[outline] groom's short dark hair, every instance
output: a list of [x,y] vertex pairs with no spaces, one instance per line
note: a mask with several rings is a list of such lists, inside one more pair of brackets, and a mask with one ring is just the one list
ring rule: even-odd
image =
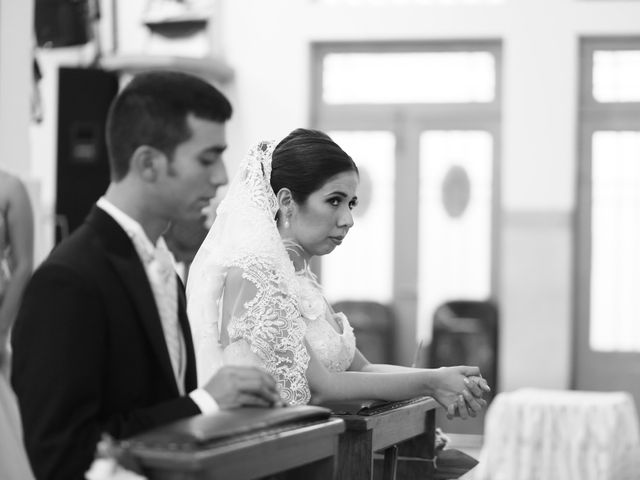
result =
[[110,162],[112,180],[117,181],[125,177],[129,170],[129,163],[132,155],[137,148],[143,145],[151,146],[161,151],[171,159],[177,145],[189,139],[192,133],[187,123],[187,116],[191,114],[202,119],[223,123],[231,118],[232,110],[230,102],[219,90],[202,79],[184,73],[168,71],[159,71],[140,74],[133,78],[112,103],[107,119],[106,140]]

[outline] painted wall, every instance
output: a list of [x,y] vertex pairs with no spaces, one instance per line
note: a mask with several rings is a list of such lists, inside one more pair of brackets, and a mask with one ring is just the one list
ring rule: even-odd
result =
[[[573,282],[572,222],[575,204],[578,37],[594,35],[640,35],[640,2],[568,0],[505,0],[503,5],[446,7],[358,7],[340,8],[303,0],[219,0],[216,15],[209,24],[210,49],[229,61],[237,73],[233,83],[222,87],[232,99],[236,111],[229,127],[230,148],[226,157],[232,170],[249,146],[258,139],[281,137],[295,127],[309,124],[310,42],[330,40],[384,40],[503,39],[503,83],[500,240],[498,264],[501,323],[500,378],[502,391],[527,386],[561,388],[569,386]],[[0,0],[0,105],[10,100],[25,102],[29,85],[14,77],[11,67],[26,68],[22,56],[28,53],[30,38],[23,34],[8,40],[7,9],[21,9],[20,18],[26,18],[29,8],[11,0]],[[54,124],[43,124],[32,135],[32,155],[24,172],[42,178],[42,211],[50,211],[55,167]],[[138,20],[146,1],[139,0],[118,1],[119,46],[122,53],[144,52],[151,49],[148,33]],[[25,157],[30,147],[25,131],[29,122],[20,115],[10,115],[15,106],[0,109],[0,134],[3,164],[7,158]],[[82,61],[83,52],[64,53],[48,52],[51,72],[59,61]],[[43,93],[51,118],[55,118],[55,86],[48,83]],[[21,54],[8,48],[7,42],[25,51]],[[52,74],[46,82],[54,82]]]
[[501,317],[500,380],[502,391],[527,386],[558,388],[569,387],[573,281],[572,221],[575,204],[578,37],[585,35],[640,35],[640,4],[631,2],[597,2],[562,0],[506,0],[504,4],[488,7],[360,7],[340,8],[295,0],[223,0],[221,31],[226,55],[236,70],[234,143],[247,146],[256,139],[282,136],[294,127],[309,124],[309,42],[329,40],[407,40],[496,38],[503,39],[503,87],[501,187],[501,225],[499,259],[499,293]]
[[33,0],[20,1],[0,0],[0,152],[1,166],[24,177],[30,176],[31,172],[29,159],[30,155],[28,132],[30,109],[31,62],[32,40],[31,20],[33,9]]
[[[55,185],[57,156],[58,74],[59,67],[81,67],[90,65],[94,59],[97,51],[96,42],[87,45],[50,49],[42,48],[37,50],[37,56],[43,76],[39,86],[42,100],[43,120],[37,124],[26,120],[19,123],[6,122],[8,127],[0,130],[9,136],[18,129],[27,149],[31,147],[31,155],[26,155],[25,168],[39,185],[39,201],[36,207],[40,218],[41,228],[35,255],[37,260],[43,259],[53,246],[55,222]],[[158,54],[165,53],[174,54],[183,53],[193,56],[203,56],[212,45],[207,30],[183,40],[173,40],[170,44],[162,38],[153,35],[141,22],[148,2],[144,0],[117,0],[114,13],[112,0],[99,0],[101,19],[99,26],[101,51],[103,55],[111,55],[116,47],[119,54]],[[27,61],[31,73],[31,35],[28,44],[20,38],[20,45],[25,44],[25,51],[13,56],[12,66],[20,66]],[[11,95],[28,102],[29,85],[13,83]],[[31,4],[31,10],[21,6],[21,15],[24,25],[24,31],[29,31],[34,0],[25,0],[25,4]],[[20,3],[13,0],[0,0],[4,3],[11,4],[13,9]],[[3,68],[0,72],[0,86],[4,83],[5,76]],[[116,38],[114,39],[114,17]],[[11,147],[14,152],[21,149]]]

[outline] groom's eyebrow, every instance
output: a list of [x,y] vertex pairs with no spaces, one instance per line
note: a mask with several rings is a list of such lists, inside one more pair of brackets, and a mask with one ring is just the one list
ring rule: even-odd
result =
[[217,154],[221,154],[227,149],[227,145],[216,145],[206,149],[204,152],[208,152]]

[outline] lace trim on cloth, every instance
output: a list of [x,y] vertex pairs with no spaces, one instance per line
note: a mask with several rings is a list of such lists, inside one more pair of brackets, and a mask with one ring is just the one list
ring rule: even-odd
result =
[[254,297],[245,300],[230,317],[229,328],[230,345],[244,339],[269,373],[277,379],[284,400],[292,404],[308,403],[310,395],[306,374],[309,358],[304,341],[305,326],[297,304],[297,283],[294,270],[277,228],[275,217],[278,207],[277,200],[270,186],[271,157],[275,142],[261,142],[249,151],[220,206],[214,223],[192,263],[187,285],[188,309],[196,351],[199,384],[204,384],[222,363],[223,349],[219,339],[221,320],[222,296],[232,297],[234,292],[224,292],[226,276],[230,268],[237,267],[243,271],[243,278],[255,286],[257,292]]
[[292,292],[288,292],[282,287],[287,283],[270,265],[247,258],[247,262],[237,262],[237,266],[242,268],[244,279],[251,282],[257,289],[256,295],[244,304],[245,312],[239,317],[232,317],[228,327],[228,332],[231,344],[239,339],[247,340],[251,350],[260,360],[265,369],[274,376],[279,385],[282,398],[289,404],[307,404],[311,397],[306,375],[306,370],[309,360],[309,355],[304,345],[306,327],[299,310],[296,295]]
[[595,392],[524,388],[516,391],[499,393],[494,399],[487,413],[483,446],[474,477],[480,480],[510,479],[527,480],[552,479],[575,480],[640,480],[640,434],[634,400],[628,392]]

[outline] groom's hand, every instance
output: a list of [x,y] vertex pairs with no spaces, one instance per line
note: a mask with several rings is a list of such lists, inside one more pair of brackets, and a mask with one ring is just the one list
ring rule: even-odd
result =
[[222,366],[203,388],[213,397],[222,409],[232,408],[242,406],[279,406],[283,405],[275,380],[265,371],[255,367],[235,366]]

